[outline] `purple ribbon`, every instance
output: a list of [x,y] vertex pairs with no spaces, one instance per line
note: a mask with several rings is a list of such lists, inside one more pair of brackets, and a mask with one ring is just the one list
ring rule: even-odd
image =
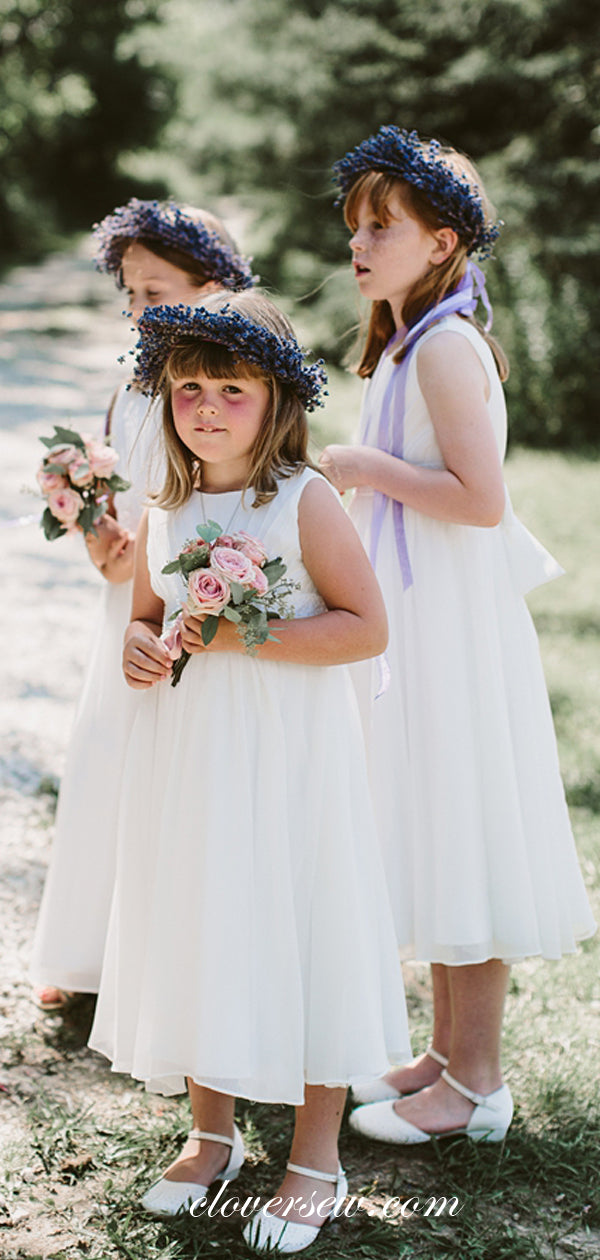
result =
[[[487,312],[485,331],[489,331],[492,325],[492,308],[487,294],[483,272],[473,261],[469,260],[464,274],[456,288],[409,329],[404,340],[405,355],[391,379],[382,400],[376,444],[378,448],[403,459],[406,388],[409,362],[419,339],[428,328],[446,316],[452,314],[473,315],[480,298]],[[392,499],[394,534],[404,590],[413,585],[413,576],[407,547],[403,503]],[[370,551],[371,564],[375,567],[381,532],[388,496],[379,491],[374,491]],[[396,333],[386,348],[387,352],[397,337]]]

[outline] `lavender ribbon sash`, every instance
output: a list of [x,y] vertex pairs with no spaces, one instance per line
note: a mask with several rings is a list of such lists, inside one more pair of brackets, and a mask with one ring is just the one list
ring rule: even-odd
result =
[[[407,375],[411,358],[420,337],[430,326],[450,314],[473,315],[480,298],[487,312],[485,331],[492,327],[492,310],[485,286],[485,278],[479,267],[470,259],[458,286],[437,305],[428,311],[408,332],[404,342],[405,356],[389,382],[382,401],[376,444],[378,448],[403,459]],[[413,584],[413,576],[407,547],[403,503],[392,499],[394,533],[404,591]],[[383,521],[389,497],[379,491],[374,491],[370,551],[371,564],[375,567]],[[392,338],[385,350],[391,347],[396,338]]]

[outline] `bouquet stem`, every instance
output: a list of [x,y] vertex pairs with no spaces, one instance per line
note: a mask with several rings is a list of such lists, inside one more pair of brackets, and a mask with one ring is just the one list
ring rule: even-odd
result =
[[182,649],[181,655],[173,663],[171,675],[171,686],[174,687],[178,684],[183,670],[189,659],[191,654],[184,649]]

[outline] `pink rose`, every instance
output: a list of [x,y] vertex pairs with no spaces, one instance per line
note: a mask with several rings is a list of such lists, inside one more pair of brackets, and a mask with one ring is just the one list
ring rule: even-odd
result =
[[112,448],[102,443],[92,440],[86,444],[87,454],[91,471],[93,475],[99,478],[106,479],[110,478],[119,459],[118,453]]
[[209,568],[198,568],[189,575],[187,608],[192,613],[217,614],[226,606],[230,598],[230,590],[229,583],[221,575]]
[[243,586],[248,587],[253,585],[254,567],[250,559],[240,551],[225,547],[216,546],[211,550],[210,567],[228,582],[236,582]]
[[253,566],[253,577],[251,585],[257,592],[261,596],[265,595],[269,588],[269,582],[267,576],[259,566]]
[[81,451],[77,446],[63,443],[49,448],[48,452],[45,458],[45,463],[60,465],[66,469],[72,462],[81,457]]
[[260,541],[244,531],[237,531],[234,537],[233,546],[243,554],[249,558],[253,564],[260,568],[268,560],[268,554]]
[[48,506],[53,516],[61,523],[68,527],[76,523],[79,515],[84,506],[81,496],[76,491],[66,488],[51,491],[48,495]]
[[46,472],[43,465],[39,469],[36,475],[40,489],[43,495],[47,496],[51,491],[61,489],[68,486],[68,478],[58,473],[50,473]]
[[91,469],[89,464],[83,455],[81,455],[69,464],[68,472],[70,480],[73,484],[79,487],[83,487],[91,485],[94,480],[94,474]]
[[172,660],[176,660],[180,658],[183,649],[182,646],[181,632],[182,620],[181,614],[179,614],[172,624],[170,628],[161,636],[161,640],[165,646]]

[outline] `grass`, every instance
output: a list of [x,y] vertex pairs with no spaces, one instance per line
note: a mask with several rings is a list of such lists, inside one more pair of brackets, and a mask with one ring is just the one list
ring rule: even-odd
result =
[[[504,1062],[516,1103],[515,1119],[504,1145],[484,1147],[464,1142],[445,1142],[414,1152],[369,1145],[344,1126],[341,1151],[353,1195],[364,1195],[369,1207],[326,1230],[309,1254],[323,1260],[598,1260],[600,1245],[600,942],[595,938],[557,965],[531,960],[513,968],[506,1020]],[[11,1232],[4,1230],[9,1256],[43,1256],[45,1260],[117,1260],[189,1260],[214,1256],[222,1260],[241,1260],[249,1254],[240,1236],[240,1218],[155,1222],[138,1210],[139,1195],[175,1152],[189,1122],[186,1101],[158,1103],[137,1086],[112,1075],[85,1048],[86,1021],[92,1012],[84,1007],[67,1019],[38,1020],[26,1045],[14,1046],[14,1064],[37,1063],[41,1085],[20,1100],[29,1126],[28,1160],[34,1180],[23,1183],[24,1144],[16,1145],[4,1173],[8,1200],[12,1205],[18,1188],[67,1233],[35,1250],[10,1250]],[[596,558],[600,524],[599,464],[554,454],[515,451],[507,463],[507,478],[517,512],[566,567],[568,576],[533,593],[529,601],[538,626],[556,722],[562,767],[586,881],[600,919],[600,666]],[[238,1113],[250,1158],[232,1194],[268,1197],[284,1165],[293,1124],[290,1109],[240,1103]],[[424,1047],[430,1031],[430,994],[426,968],[412,966],[405,969],[414,1048]],[[391,1196],[419,1198],[421,1206],[432,1196],[458,1197],[461,1212],[386,1220],[382,1210]],[[347,416],[355,407],[353,382],[323,431],[343,440]],[[75,1208],[83,1195],[86,1210]]]

